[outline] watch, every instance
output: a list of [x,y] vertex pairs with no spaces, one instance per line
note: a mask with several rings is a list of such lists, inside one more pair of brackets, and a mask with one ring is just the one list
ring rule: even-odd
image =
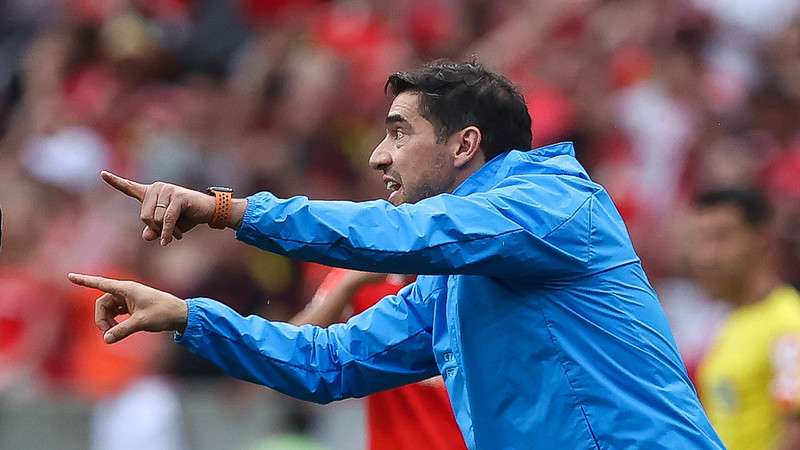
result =
[[215,196],[215,206],[209,226],[215,229],[225,229],[230,221],[232,210],[233,189],[229,187],[213,186],[206,189],[207,194]]

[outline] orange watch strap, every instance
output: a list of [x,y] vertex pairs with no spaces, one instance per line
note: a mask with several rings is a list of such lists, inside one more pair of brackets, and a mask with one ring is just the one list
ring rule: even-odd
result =
[[210,227],[216,229],[225,229],[230,221],[232,210],[232,192],[213,191],[215,198],[215,206],[211,221],[209,224]]

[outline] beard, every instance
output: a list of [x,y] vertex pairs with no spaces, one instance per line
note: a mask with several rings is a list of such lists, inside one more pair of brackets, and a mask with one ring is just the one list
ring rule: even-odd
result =
[[452,166],[450,171],[445,170],[449,161],[445,154],[441,154],[435,161],[423,171],[416,182],[409,186],[402,183],[399,172],[396,175],[401,183],[404,194],[403,203],[408,203],[412,204],[427,198],[435,196],[449,191],[454,188],[455,173],[452,170]]
[[428,182],[424,182],[411,189],[406,189],[403,203],[408,203],[412,204],[437,195],[447,191],[440,186]]

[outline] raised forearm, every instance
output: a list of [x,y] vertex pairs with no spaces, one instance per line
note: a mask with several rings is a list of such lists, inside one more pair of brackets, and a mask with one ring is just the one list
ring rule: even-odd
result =
[[344,311],[361,285],[357,280],[353,280],[345,276],[341,281],[334,285],[330,291],[316,296],[307,304],[305,308],[290,320],[290,323],[297,325],[309,324],[323,327],[335,323],[342,321]]

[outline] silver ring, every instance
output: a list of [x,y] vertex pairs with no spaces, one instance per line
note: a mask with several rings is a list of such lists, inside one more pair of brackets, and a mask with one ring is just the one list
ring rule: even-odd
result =
[[156,206],[156,208],[160,208],[159,207],[163,208],[167,208],[168,206],[162,203],[157,203]]

